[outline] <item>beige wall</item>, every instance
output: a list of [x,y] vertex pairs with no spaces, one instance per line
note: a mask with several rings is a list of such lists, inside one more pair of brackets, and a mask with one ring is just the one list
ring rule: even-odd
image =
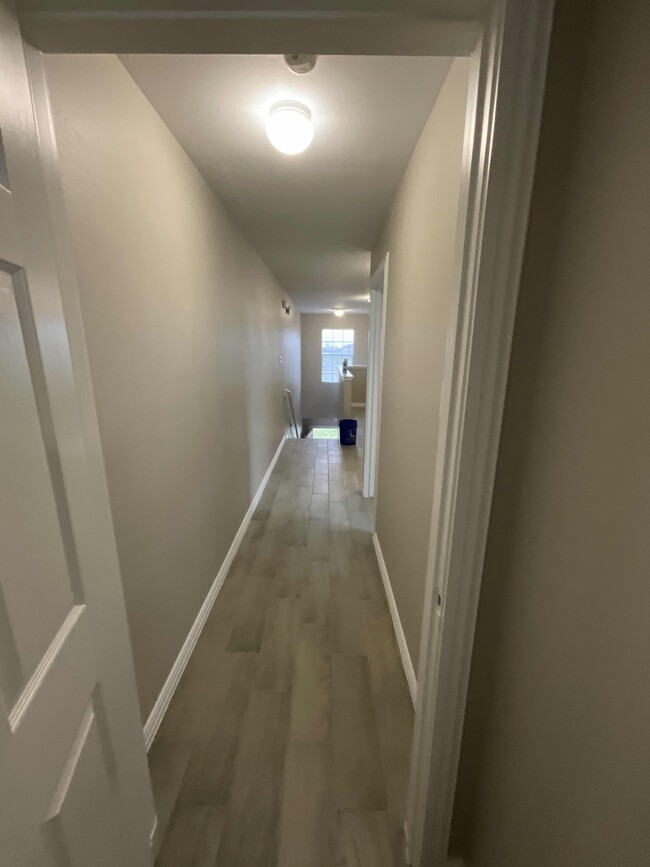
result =
[[136,667],[142,714],[146,719],[284,432],[283,386],[299,386],[299,316],[286,317],[281,307],[282,291],[118,60],[112,56],[60,56],[47,58],[64,191],[77,270]]
[[620,5],[602,1],[557,4],[538,164],[519,304],[472,672],[455,817],[454,849],[472,853],[471,867],[644,867],[650,864],[650,425],[650,313],[648,221],[650,213],[650,118],[648,48],[650,7],[641,0]]
[[454,288],[455,245],[469,69],[468,59],[455,59],[419,140],[393,204],[386,226],[372,256],[373,272],[389,250],[389,264],[383,389],[377,497],[377,531],[413,664],[417,668],[424,594],[425,572],[430,531],[439,406],[450,305]]
[[339,383],[321,383],[321,351],[322,329],[327,328],[352,328],[355,332],[355,343],[354,362],[367,365],[368,349],[368,331],[369,317],[364,314],[347,314],[343,317],[337,317],[332,314],[313,314],[303,313],[301,319],[302,347],[301,351],[302,371],[302,398],[303,418],[321,418],[338,417],[340,404]]
[[352,387],[352,404],[366,404],[367,382],[367,366],[350,365],[350,372],[353,376]]

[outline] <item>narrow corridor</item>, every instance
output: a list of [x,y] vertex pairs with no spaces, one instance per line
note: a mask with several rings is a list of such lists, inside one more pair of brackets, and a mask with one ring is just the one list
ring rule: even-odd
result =
[[218,866],[223,867],[334,867],[392,867],[399,864],[413,721],[413,710],[372,545],[369,505],[360,495],[361,456],[356,448],[342,449],[335,440],[287,440],[234,562],[149,754],[158,818],[158,867]]

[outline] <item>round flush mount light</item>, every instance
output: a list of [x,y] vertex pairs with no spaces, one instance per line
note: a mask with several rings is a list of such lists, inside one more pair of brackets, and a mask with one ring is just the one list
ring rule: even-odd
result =
[[267,136],[272,145],[281,152],[288,155],[294,155],[302,152],[308,148],[314,138],[314,129],[309,109],[300,103],[292,101],[283,101],[275,104],[270,109],[266,125]]
[[346,313],[345,309],[338,308],[334,308],[336,309],[333,309],[333,312],[336,317],[341,317]]

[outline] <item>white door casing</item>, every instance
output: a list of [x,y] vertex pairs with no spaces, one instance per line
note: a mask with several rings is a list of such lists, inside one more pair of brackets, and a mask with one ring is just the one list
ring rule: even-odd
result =
[[22,42],[13,10],[0,0],[0,339],[0,863],[19,867],[142,867],[150,863],[149,840],[154,814],[124,606],[78,305],[68,287],[65,309],[59,287],[47,193]]
[[461,201],[457,256],[457,295],[446,349],[445,372],[440,404],[440,421],[418,675],[418,691],[407,810],[409,853],[413,867],[449,867],[448,848],[473,645],[516,306],[537,149],[554,0],[494,0],[473,58],[473,79],[470,90],[463,162],[465,174]]
[[366,402],[366,422],[363,479],[363,497],[376,497],[380,428],[385,329],[389,265],[389,252],[386,255],[372,276],[370,283],[369,338],[369,357]]

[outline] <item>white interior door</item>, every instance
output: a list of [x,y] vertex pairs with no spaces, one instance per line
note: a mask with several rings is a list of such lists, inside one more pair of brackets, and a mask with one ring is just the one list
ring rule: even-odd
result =
[[363,480],[363,497],[374,497],[376,493],[379,441],[385,325],[389,254],[388,253],[371,278],[370,287],[369,331],[369,356],[366,404],[366,421]]
[[73,336],[66,326],[53,253],[48,210],[22,42],[13,10],[0,0],[0,383],[0,864],[12,867],[137,867],[150,863],[148,842],[154,814],[122,596],[104,480],[91,470],[88,436],[88,402],[78,388],[79,369],[86,363],[82,333]]

